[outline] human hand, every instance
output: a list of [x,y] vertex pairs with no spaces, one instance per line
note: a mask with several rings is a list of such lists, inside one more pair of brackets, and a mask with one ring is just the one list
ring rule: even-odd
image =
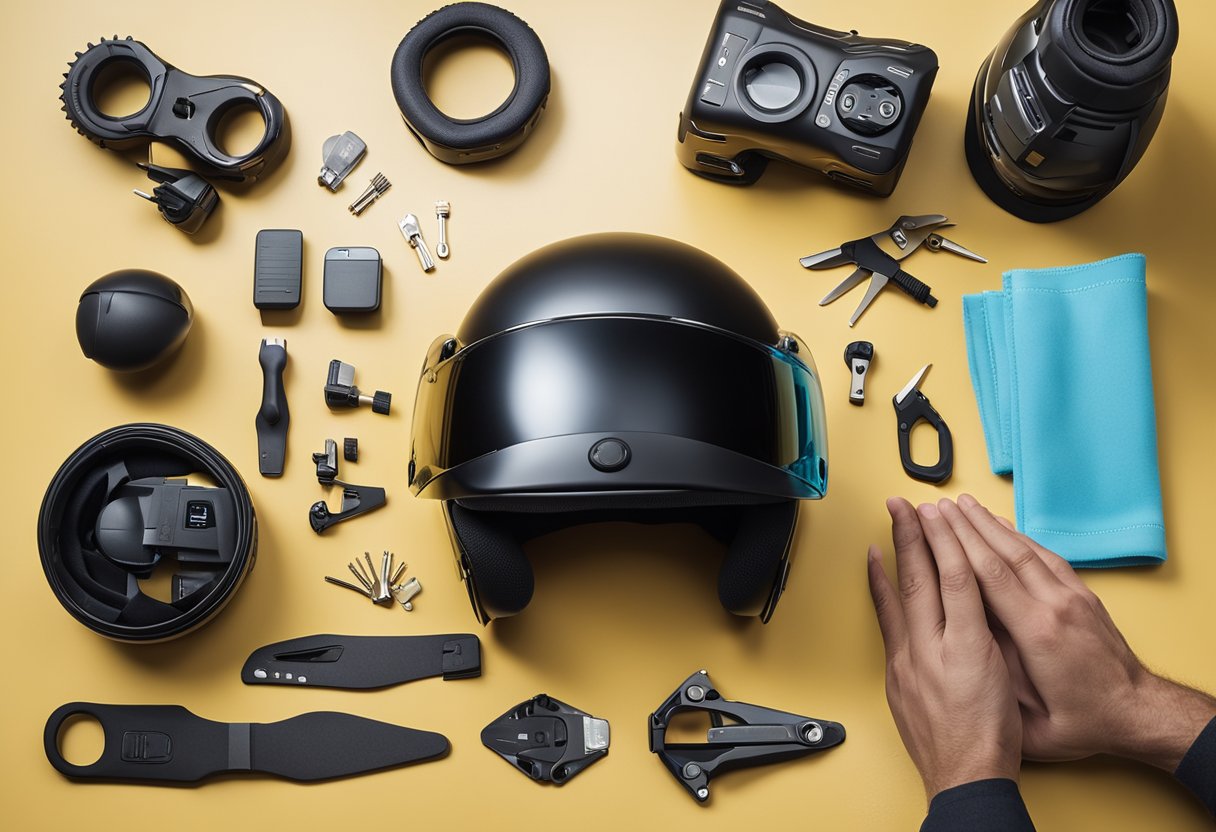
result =
[[982,779],[1019,777],[1022,732],[1018,706],[1003,655],[986,621],[979,588],[962,548],[936,507],[926,504],[918,512],[905,500],[893,498],[886,503],[891,516],[898,576],[898,592],[883,570],[880,549],[872,545],[867,559],[870,588],[885,647],[887,697],[898,731],[923,780],[928,798],[947,788]]
[[978,580],[1020,704],[1024,756],[1038,760],[1069,760],[1105,752],[1141,760],[1172,772],[1198,734],[1216,713],[1216,699],[1151,674],[1139,661],[1102,604],[1063,559],[1016,531],[1010,522],[995,517],[970,495],[961,495],[956,504],[944,499],[937,504]]

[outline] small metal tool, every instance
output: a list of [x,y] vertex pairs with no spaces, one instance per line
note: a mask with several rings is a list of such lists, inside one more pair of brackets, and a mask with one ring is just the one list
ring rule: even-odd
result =
[[391,187],[391,182],[381,173],[377,173],[363,193],[349,206],[349,211],[357,216],[362,213]]
[[386,550],[382,555],[379,568],[376,567],[370,554],[366,551],[362,560],[358,558],[348,564],[348,569],[358,582],[359,586],[331,576],[324,576],[327,582],[356,592],[366,597],[376,604],[383,604],[396,600],[408,611],[413,610],[409,600],[421,591],[421,584],[414,578],[404,584],[398,584],[407,567],[406,563],[394,564],[394,555]]
[[400,220],[399,225],[401,232],[411,247],[415,249],[423,272],[430,272],[436,266],[422,235],[418,219],[416,215],[409,213]]
[[332,136],[323,143],[323,164],[318,179],[318,183],[336,192],[344,179],[358,164],[366,153],[367,147],[364,141],[350,130],[340,135]]
[[409,612],[413,611],[412,599],[422,591],[422,586],[415,576],[404,584],[400,584],[393,587],[393,596],[405,611]]
[[846,348],[844,356],[846,365],[850,370],[850,379],[849,402],[855,405],[863,405],[865,400],[865,382],[869,367],[875,356],[873,344],[866,341],[856,341],[849,344]]
[[980,262],[988,262],[985,258],[941,236],[936,230],[954,225],[943,215],[900,216],[891,227],[868,237],[843,243],[838,247],[801,258],[800,262],[805,268],[819,270],[850,264],[857,267],[848,277],[825,295],[818,303],[822,306],[832,302],[868,278],[870,283],[864,296],[849,322],[852,327],[885,285],[890,282],[924,305],[934,307],[938,303],[929,286],[900,268],[899,263],[923,244],[933,252],[944,250]]
[[449,257],[449,247],[447,241],[447,221],[450,216],[450,203],[447,201],[436,201],[435,205],[438,228],[439,239],[436,247],[436,253],[439,258],[446,259]]
[[[913,478],[930,483],[940,483],[949,479],[952,473],[953,461],[952,435],[947,425],[919,388],[932,364],[927,364],[917,372],[903,389],[892,398],[898,421],[898,438],[901,462],[906,473]],[[911,456],[910,439],[913,428],[922,419],[931,425],[938,435],[939,457],[933,466],[921,466],[914,462]]]

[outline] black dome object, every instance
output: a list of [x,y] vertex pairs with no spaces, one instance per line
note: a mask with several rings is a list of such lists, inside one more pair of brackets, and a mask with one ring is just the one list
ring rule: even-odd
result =
[[729,611],[768,620],[784,586],[798,500],[822,498],[828,484],[823,401],[813,359],[796,337],[780,331],[767,307],[744,280],[713,257],[673,240],[635,234],[601,234],[553,244],[515,263],[486,288],[454,335],[437,338],[424,361],[415,407],[409,475],[412,492],[442,501],[475,610],[482,621],[515,614],[530,601],[534,577],[520,544],[541,534],[576,524],[617,520],[645,523],[693,522],[729,545],[719,575],[719,598]]
[[109,273],[88,286],[81,296],[76,315],[76,330],[79,343],[85,356],[112,370],[128,372],[147,369],[175,352],[185,340],[192,324],[193,307],[184,290],[170,278],[156,272],[136,269],[128,269]]

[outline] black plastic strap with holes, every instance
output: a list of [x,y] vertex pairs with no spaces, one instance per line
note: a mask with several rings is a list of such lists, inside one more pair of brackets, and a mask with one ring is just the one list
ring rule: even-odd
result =
[[297,638],[271,644],[254,650],[241,670],[242,682],[253,685],[282,685],[298,687],[325,687],[351,689],[371,689],[442,675],[445,680],[472,678],[481,674],[480,642],[473,634],[451,634],[420,636],[351,636],[324,634]]
[[[260,772],[298,781],[311,781],[354,775],[442,756],[450,749],[446,737],[437,733],[416,730],[342,713],[316,712],[273,723],[220,723],[198,717],[183,707],[172,705],[112,705],[76,702],[59,707],[48,719],[44,732],[44,747],[48,760],[60,773],[76,779],[194,782],[220,772]],[[105,743],[99,760],[89,765],[76,765],[67,761],[59,751],[59,733],[64,721],[75,715],[91,716],[101,724]]]

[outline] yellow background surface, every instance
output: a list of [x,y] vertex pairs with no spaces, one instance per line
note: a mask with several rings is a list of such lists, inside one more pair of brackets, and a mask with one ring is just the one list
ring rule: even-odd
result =
[[[967,491],[1011,516],[1012,486],[990,473],[965,361],[960,295],[999,286],[1002,269],[1080,263],[1135,249],[1148,254],[1150,323],[1170,561],[1161,567],[1085,573],[1146,663],[1199,686],[1216,688],[1211,537],[1216,283],[1210,274],[1214,130],[1209,33],[1216,9],[1204,0],[1185,0],[1168,110],[1144,161],[1110,199],[1076,219],[1043,228],[1021,222],[992,205],[969,179],[960,138],[975,69],[1028,1],[834,4],[789,0],[789,12],[829,27],[923,42],[937,50],[942,66],[900,187],[888,201],[843,191],[817,176],[774,165],[756,187],[739,190],[705,182],[682,170],[674,157],[675,130],[717,3],[511,1],[544,42],[553,67],[553,92],[536,134],[512,157],[478,167],[448,168],[425,153],[403,127],[389,86],[389,61],[400,38],[431,6],[420,2],[14,3],[5,12],[1,219],[7,404],[2,448],[6,559],[0,590],[6,692],[0,712],[0,824],[9,829],[232,828],[679,828],[915,829],[925,811],[921,784],[901,745],[884,701],[882,651],[865,584],[865,545],[890,540],[882,498],[897,493],[917,502]],[[438,504],[409,496],[405,473],[415,372],[432,338],[453,331],[484,285],[513,260],[551,241],[604,229],[661,233],[705,249],[752,281],[782,324],[811,344],[824,379],[833,474],[829,497],[803,506],[790,587],[771,625],[733,619],[719,608],[714,590],[720,552],[688,529],[612,526],[563,532],[531,546],[537,592],[525,614],[480,629],[457,580]],[[216,445],[243,473],[255,500],[261,535],[257,568],[229,607],[205,629],[170,644],[131,647],[96,637],[59,607],[40,570],[34,526],[45,486],[70,451],[104,428],[144,419],[179,426]],[[91,146],[62,119],[56,88],[74,50],[111,34],[131,34],[188,72],[247,75],[276,93],[291,114],[292,152],[274,173],[242,194],[222,187],[222,206],[195,239],[175,231],[129,189],[149,185],[126,159]],[[53,708],[70,701],[179,704],[216,721],[273,721],[311,710],[338,710],[445,733],[453,744],[447,760],[311,787],[271,779],[229,778],[195,789],[70,783],[44,761],[41,728]],[[706,667],[727,697],[843,722],[848,742],[818,757],[718,778],[711,807],[698,807],[647,750],[646,717],[689,672]],[[483,637],[485,675],[473,681],[428,680],[373,693],[245,687],[237,673],[251,649],[309,633],[400,634],[464,631]],[[77,296],[92,279],[124,266],[156,269],[178,280],[194,301],[197,320],[181,354],[161,372],[123,379],[82,358],[72,330]],[[1164,773],[1106,760],[1024,768],[1022,789],[1040,830],[1196,830],[1210,827],[1205,812]],[[804,272],[797,257],[885,227],[900,213],[943,212],[959,224],[948,235],[992,260],[988,266],[921,252],[908,265],[942,300],[934,311],[887,291],[852,331],[845,324],[861,290],[823,309],[815,301],[844,274]],[[543,690],[612,722],[611,755],[562,789],[532,784],[479,744],[479,730],[508,707]],[[902,474],[889,398],[926,361],[935,364],[924,389],[954,431],[957,469],[944,488],[920,484]],[[360,463],[344,468],[353,481],[387,486],[389,507],[316,537],[304,521],[308,505],[322,496],[308,454],[347,434],[360,437]],[[298,314],[262,319],[250,303],[254,234],[261,228],[301,228],[305,238],[304,302]],[[320,302],[323,252],[339,245],[374,245],[385,258],[384,309],[366,324],[337,320]],[[275,481],[258,476],[253,418],[260,398],[259,339],[286,337],[291,426],[286,476]],[[426,587],[413,614],[374,606],[321,581],[359,553],[394,549]],[[327,363],[334,356],[356,364],[359,384],[395,393],[393,416],[328,412],[320,394]],[[395,227],[399,216],[414,210],[434,245],[433,200],[450,199],[452,258],[425,276]],[[323,139],[349,128],[368,141],[370,153],[336,196],[315,184]],[[477,73],[485,57],[439,72],[435,95],[472,112],[503,88],[500,61],[487,97]],[[872,340],[879,352],[864,409],[848,405],[842,347],[857,337]],[[359,219],[345,208],[377,170],[394,186]]]

